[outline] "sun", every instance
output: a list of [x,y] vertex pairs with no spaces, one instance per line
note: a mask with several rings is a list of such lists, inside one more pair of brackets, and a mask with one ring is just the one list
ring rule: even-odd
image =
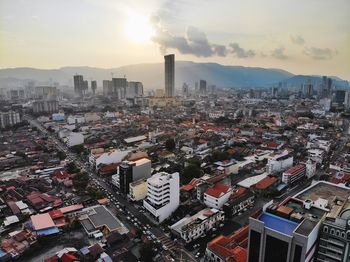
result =
[[127,13],[127,20],[125,24],[124,30],[127,37],[132,41],[136,43],[145,43],[149,42],[151,38],[154,34],[155,33],[153,28],[150,22],[148,17],[135,12],[131,10],[130,9]]

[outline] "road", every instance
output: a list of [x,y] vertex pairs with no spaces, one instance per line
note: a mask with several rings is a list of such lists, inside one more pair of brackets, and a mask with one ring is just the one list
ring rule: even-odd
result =
[[[36,127],[41,132],[55,142],[57,148],[65,153],[69,161],[73,161],[81,170],[87,172],[94,183],[108,195],[114,208],[119,211],[116,215],[123,223],[130,227],[128,228],[135,227],[135,223],[147,235],[148,239],[161,244],[165,257],[169,261],[177,261],[184,262],[197,261],[197,259],[180,244],[176,243],[165,234],[161,229],[161,227],[152,224],[144,214],[142,208],[137,208],[125,198],[113,187],[104,179],[96,175],[95,171],[90,167],[88,163],[69,150],[69,148],[56,137],[45,129],[39,122],[29,116],[24,116],[24,119],[28,121],[30,125]],[[122,205],[124,209],[120,208]]]

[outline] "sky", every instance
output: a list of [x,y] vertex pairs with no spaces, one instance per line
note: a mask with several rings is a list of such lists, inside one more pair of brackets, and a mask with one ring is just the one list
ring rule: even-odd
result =
[[295,74],[330,75],[350,80],[350,0],[165,0],[0,0],[0,68],[16,67],[57,68],[64,66],[87,66],[109,68],[133,64],[163,62],[163,54],[174,53],[177,60],[183,60],[199,62],[212,62],[228,65],[239,65],[253,67],[280,68]]

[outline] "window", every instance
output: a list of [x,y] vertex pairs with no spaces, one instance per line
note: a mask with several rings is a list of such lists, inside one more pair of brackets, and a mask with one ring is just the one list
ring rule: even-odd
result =
[[335,229],[332,228],[330,231],[330,232],[333,236],[335,233]]
[[299,245],[295,245],[294,255],[293,262],[301,262],[302,260],[301,261],[302,251],[302,247]]
[[283,262],[287,261],[288,253],[288,243],[271,236],[267,235],[266,240],[265,253],[265,257],[264,261],[274,261]]
[[325,226],[324,225],[323,230],[325,233],[328,233],[328,228],[329,227]]
[[250,235],[249,242],[250,240],[249,247],[249,262],[254,262],[259,261],[260,251],[260,245],[261,237],[261,233],[260,233],[253,230],[250,231]]

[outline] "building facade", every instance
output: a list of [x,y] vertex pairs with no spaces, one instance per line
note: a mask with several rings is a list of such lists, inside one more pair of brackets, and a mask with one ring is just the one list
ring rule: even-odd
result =
[[171,174],[164,172],[160,172],[147,179],[148,186],[146,199],[143,201],[143,205],[155,222],[161,223],[166,219],[177,209],[179,205],[180,195],[180,188],[179,173],[175,172],[176,173]]
[[168,55],[164,56],[165,62],[165,96],[170,97],[175,96],[175,55],[173,54]]

